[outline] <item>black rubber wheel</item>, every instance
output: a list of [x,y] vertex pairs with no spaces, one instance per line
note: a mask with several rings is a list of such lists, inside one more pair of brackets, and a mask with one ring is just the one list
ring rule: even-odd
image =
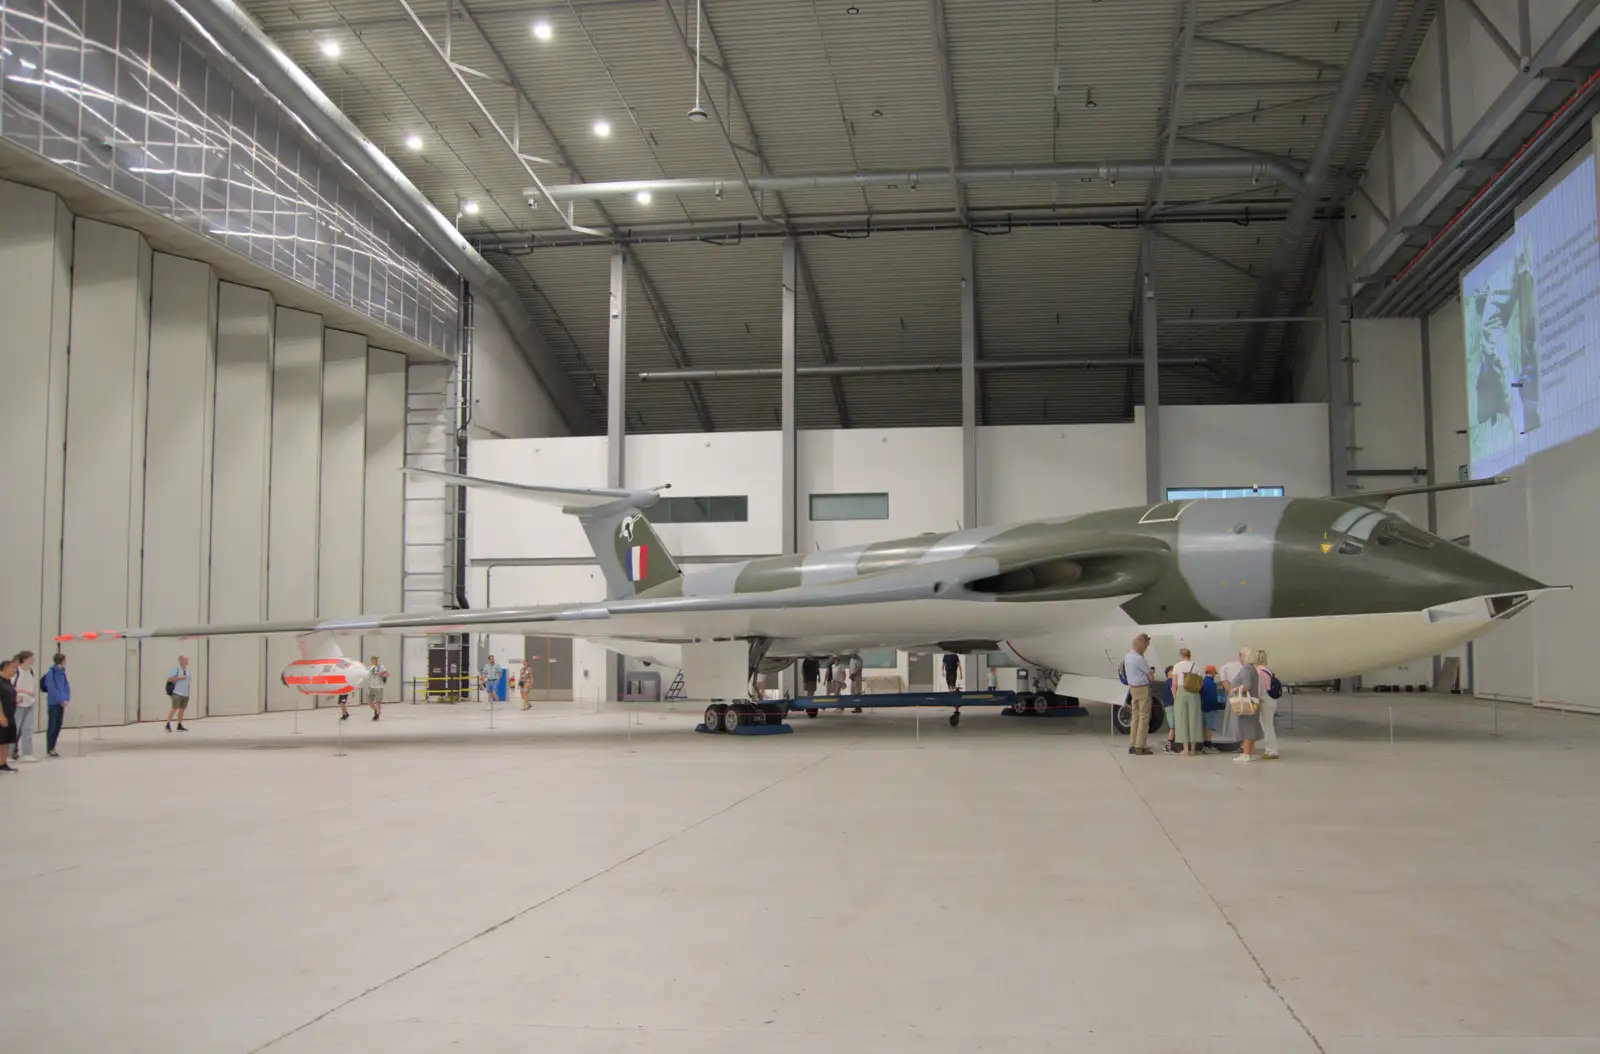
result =
[[1120,705],[1111,707],[1112,733],[1117,736],[1126,736],[1130,734],[1132,715],[1131,702],[1125,702]]
[[749,723],[749,715],[741,712],[741,707],[735,705],[729,707],[723,717],[724,730],[728,733],[734,733],[744,724]]
[[817,718],[819,713],[819,709],[807,709],[805,712],[808,718]]
[[704,716],[704,721],[707,731],[713,733],[720,733],[724,731],[723,710],[718,703],[707,706]]
[[951,714],[948,720],[950,725],[953,727],[959,726],[961,715],[958,711]]
[[1158,732],[1166,727],[1165,711],[1164,707],[1158,703],[1153,703],[1149,723],[1149,732],[1153,734]]

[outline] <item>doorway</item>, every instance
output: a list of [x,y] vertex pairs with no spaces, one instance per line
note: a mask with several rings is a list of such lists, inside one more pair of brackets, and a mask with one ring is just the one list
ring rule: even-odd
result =
[[530,700],[571,700],[573,688],[573,642],[572,638],[528,636],[524,638],[524,656],[529,665],[532,677],[532,687],[529,694]]

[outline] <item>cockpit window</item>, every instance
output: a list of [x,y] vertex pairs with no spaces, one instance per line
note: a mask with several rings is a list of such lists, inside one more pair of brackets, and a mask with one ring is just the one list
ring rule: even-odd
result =
[[1352,509],[1341,515],[1332,526],[1332,530],[1345,534],[1338,546],[1338,553],[1346,555],[1355,555],[1363,552],[1374,531],[1387,516],[1383,512],[1367,509]]

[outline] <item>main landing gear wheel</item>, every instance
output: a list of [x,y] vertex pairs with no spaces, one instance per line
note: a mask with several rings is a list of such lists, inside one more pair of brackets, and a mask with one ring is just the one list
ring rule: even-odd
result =
[[950,716],[948,720],[951,727],[958,727],[960,722],[961,715],[959,710],[955,710]]
[[805,711],[807,717],[814,719],[818,717],[819,709],[812,708]]
[[[1132,709],[1130,701],[1112,708],[1112,732],[1118,736],[1129,736],[1132,720]],[[1158,703],[1153,702],[1147,730],[1151,733],[1160,732],[1166,725],[1164,708]]]
[[782,724],[790,711],[787,703],[764,703],[759,706],[760,712],[764,719],[766,725],[773,726]]
[[749,716],[742,713],[737,703],[728,708],[723,717],[723,727],[725,732],[734,733],[745,723],[749,720]]
[[713,704],[707,707],[704,716],[704,721],[707,732],[718,733],[725,731],[724,717],[729,712],[726,704]]

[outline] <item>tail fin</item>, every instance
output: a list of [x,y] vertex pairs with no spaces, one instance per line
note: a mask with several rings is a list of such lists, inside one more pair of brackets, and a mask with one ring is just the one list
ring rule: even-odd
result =
[[462,486],[498,490],[554,506],[579,519],[607,582],[607,599],[625,599],[682,578],[682,572],[642,511],[660,499],[659,490],[544,487],[408,467],[404,471],[411,475]]

